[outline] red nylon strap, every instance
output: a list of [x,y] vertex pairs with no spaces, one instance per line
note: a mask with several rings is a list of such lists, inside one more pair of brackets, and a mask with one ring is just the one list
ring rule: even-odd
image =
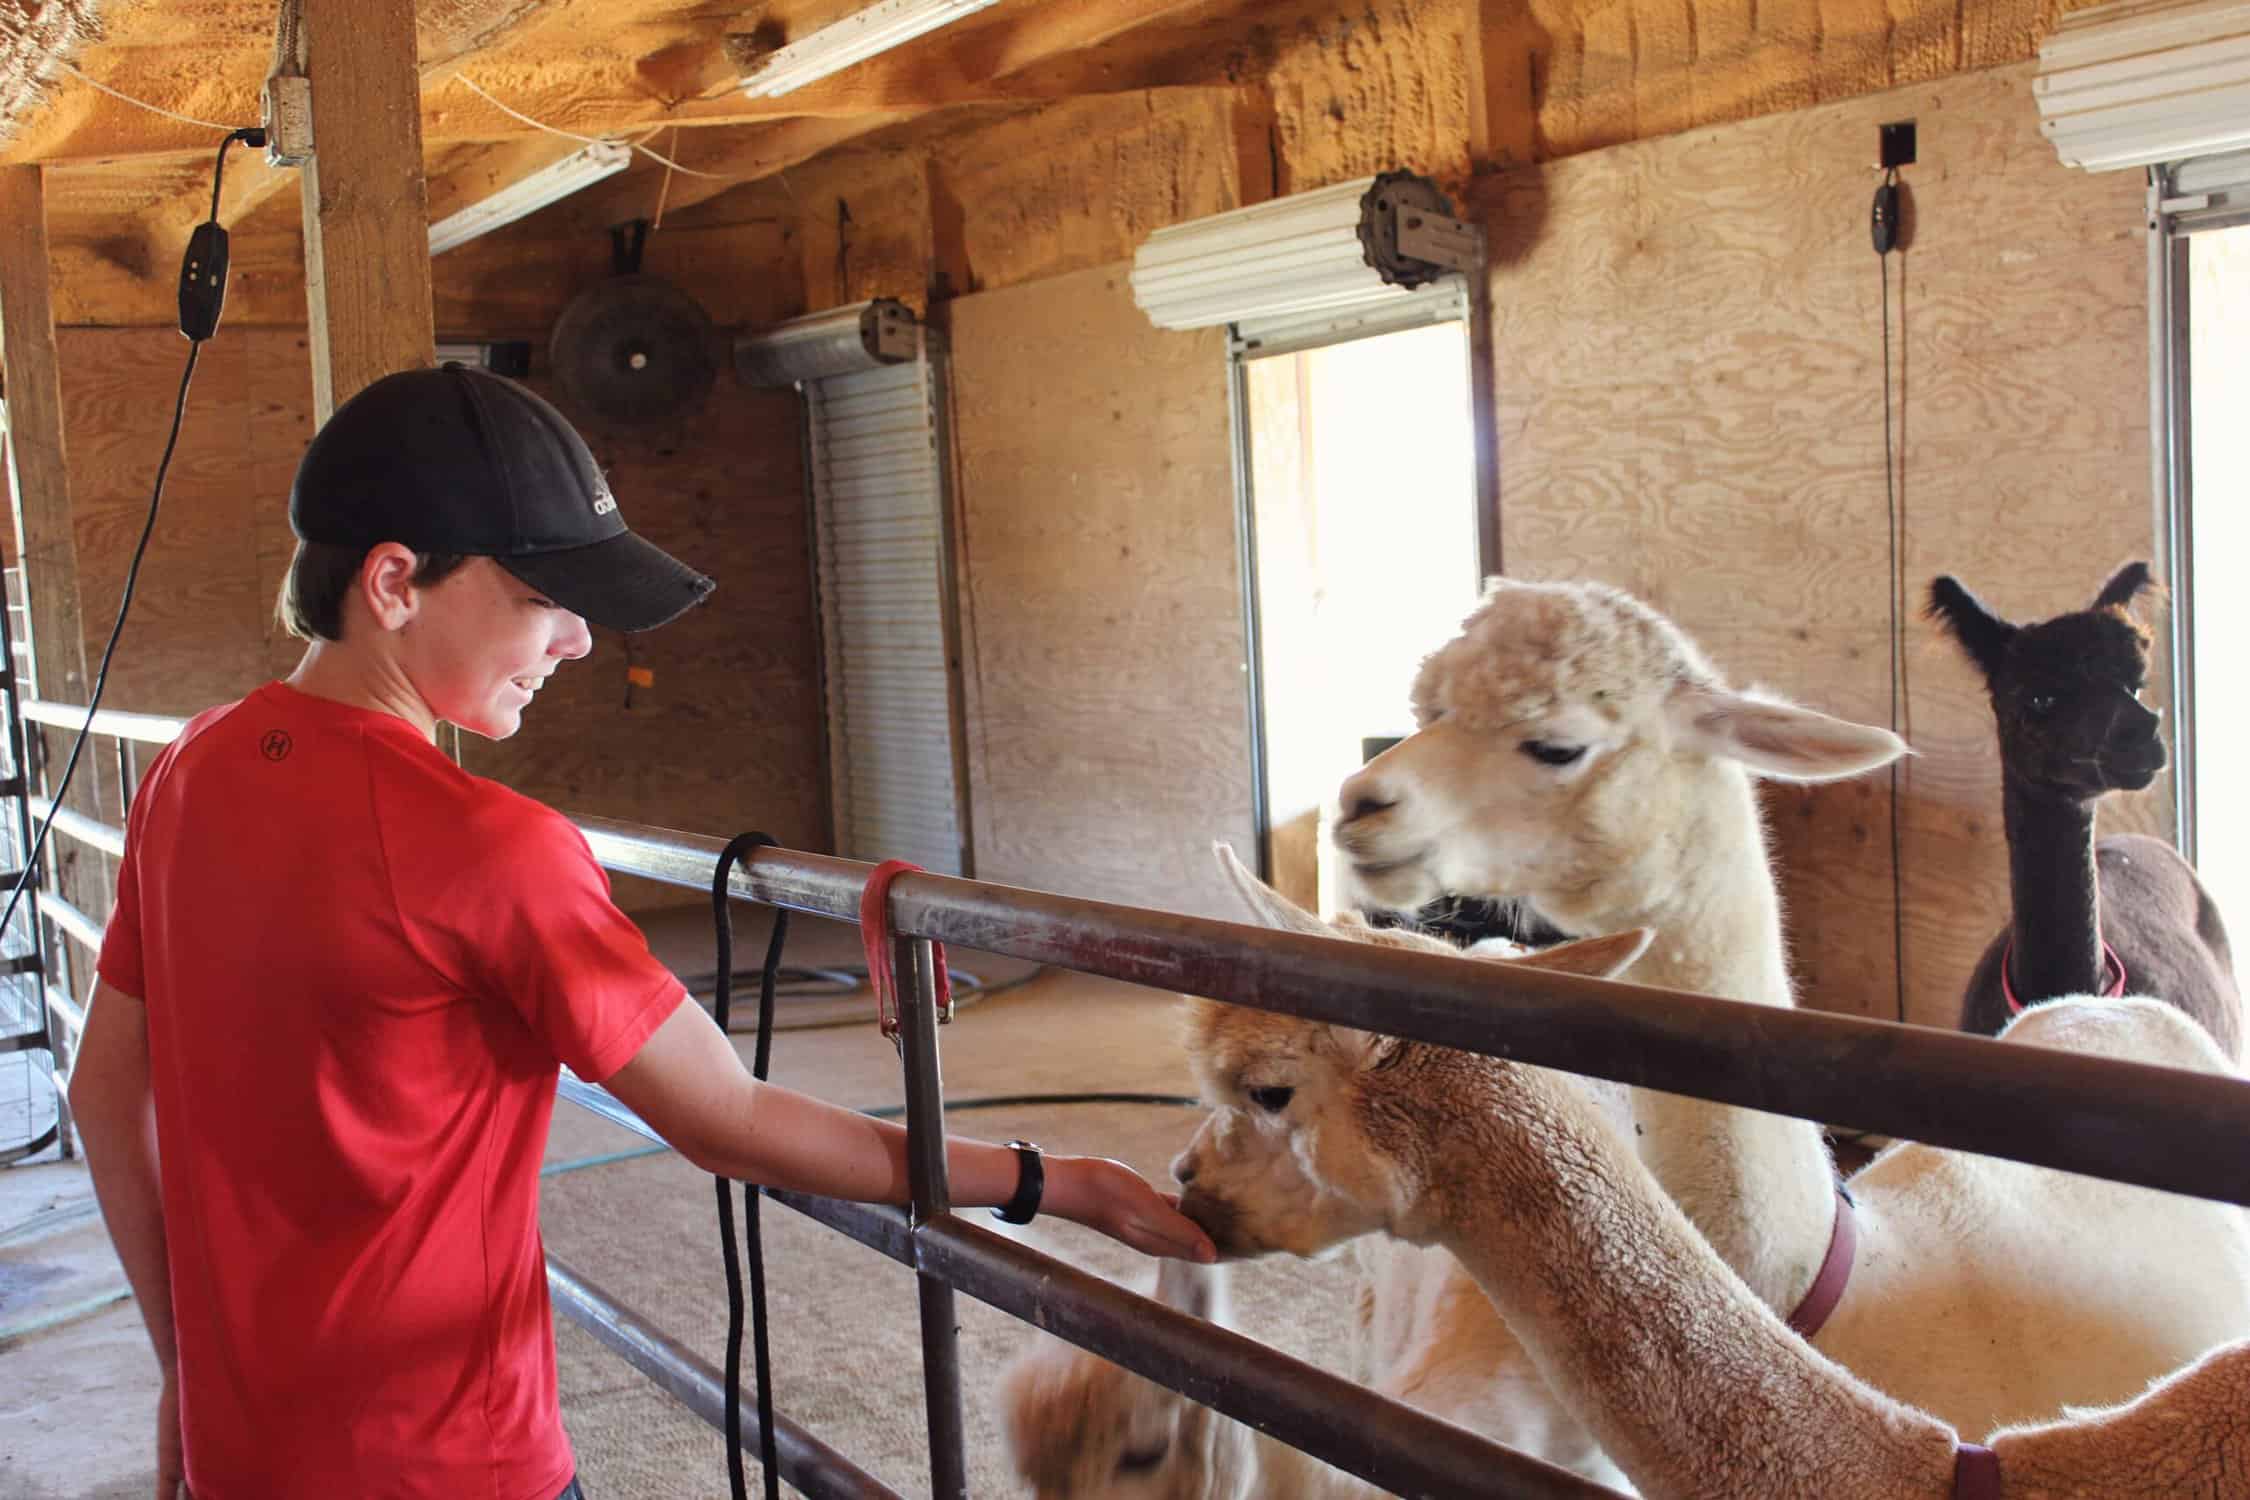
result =
[[1822,1328],[1840,1301],[1848,1284],[1855,1258],[1857,1236],[1855,1214],[1849,1197],[1839,1186],[1830,1246],[1812,1285],[1799,1305],[1787,1318],[1787,1326],[1809,1341]]
[[1953,1492],[1954,1500],[2002,1500],[2003,1491],[2002,1472],[1997,1454],[1990,1448],[1975,1444],[1957,1443]]
[[[875,867],[864,886],[860,906],[860,921],[863,950],[877,1007],[879,1028],[884,1036],[896,1042],[899,1035],[899,1003],[893,963],[894,940],[888,899],[891,882],[902,873],[924,873],[919,866],[900,860],[889,860]],[[951,1019],[951,1001],[948,972],[943,944],[932,942],[932,960],[935,970],[938,1015],[942,1019]]]
[[[2119,998],[2125,993],[2127,973],[2120,957],[2104,938],[2102,944],[2107,980],[2103,998]],[[2009,972],[2013,950],[2012,934],[2003,955],[2001,974],[2004,995],[2010,1015],[2020,1015],[2026,1007],[2014,991]]]

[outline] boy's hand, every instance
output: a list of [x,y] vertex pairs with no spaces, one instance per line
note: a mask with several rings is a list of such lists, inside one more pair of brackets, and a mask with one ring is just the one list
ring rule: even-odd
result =
[[1135,1171],[1116,1160],[1071,1156],[1048,1158],[1043,1211],[1088,1225],[1143,1253],[1209,1263],[1216,1260],[1216,1248],[1202,1228],[1179,1213],[1175,1197],[1159,1193]]
[[158,1406],[157,1429],[157,1469],[155,1489],[156,1500],[175,1500],[184,1493],[184,1470],[175,1373],[167,1369],[164,1376]]

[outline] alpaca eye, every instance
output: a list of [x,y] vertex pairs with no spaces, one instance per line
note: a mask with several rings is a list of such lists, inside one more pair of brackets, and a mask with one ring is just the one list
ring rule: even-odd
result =
[[1249,1097],[1256,1106],[1270,1113],[1279,1113],[1285,1109],[1293,1098],[1294,1088],[1285,1086],[1267,1086],[1249,1090]]
[[1583,757],[1588,747],[1534,739],[1522,742],[1520,748],[1524,754],[1543,765],[1558,767],[1571,765]]
[[2035,694],[2026,700],[2027,711],[2035,715],[2044,716],[2052,712],[2056,705],[2056,698],[2050,694]]
[[1163,1462],[1168,1452],[1168,1443],[1161,1442],[1151,1448],[1140,1450],[1130,1450],[1120,1454],[1115,1470],[1121,1474],[1147,1473],[1157,1469]]

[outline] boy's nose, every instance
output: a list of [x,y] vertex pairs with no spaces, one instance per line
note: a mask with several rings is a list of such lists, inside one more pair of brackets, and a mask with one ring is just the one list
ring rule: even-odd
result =
[[575,614],[569,614],[570,627],[560,634],[550,648],[551,653],[564,659],[575,660],[587,656],[592,648],[590,630],[584,618]]

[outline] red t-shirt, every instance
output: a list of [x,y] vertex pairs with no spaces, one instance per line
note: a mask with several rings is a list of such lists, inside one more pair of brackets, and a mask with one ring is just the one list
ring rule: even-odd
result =
[[618,909],[582,835],[556,812],[454,766],[405,721],[273,685],[197,717],[152,766],[132,807],[117,900],[99,962],[102,978],[146,1003],[177,1346],[187,1481],[199,1500],[358,1496],[552,1500],[574,1468],[560,1413],[536,1199],[559,1062],[598,1082],[629,1060],[685,993]]

